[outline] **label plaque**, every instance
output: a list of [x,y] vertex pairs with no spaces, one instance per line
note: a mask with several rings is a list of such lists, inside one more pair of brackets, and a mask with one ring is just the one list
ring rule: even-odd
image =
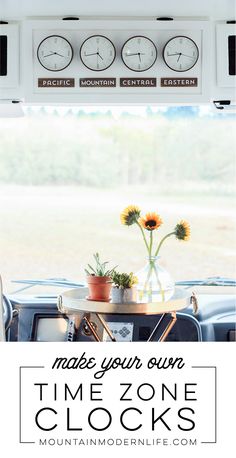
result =
[[116,78],[95,78],[91,77],[93,78],[80,78],[80,82],[79,83],[80,87],[86,88],[95,87],[116,87]]
[[197,87],[198,85],[198,78],[161,78],[161,87]]
[[120,87],[142,87],[156,87],[156,78],[120,78]]
[[47,87],[54,88],[60,88],[75,87],[75,79],[73,78],[38,78],[38,87],[43,88],[49,88]]

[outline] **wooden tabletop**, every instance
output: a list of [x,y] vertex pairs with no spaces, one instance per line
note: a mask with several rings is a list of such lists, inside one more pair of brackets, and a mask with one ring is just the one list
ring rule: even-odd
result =
[[116,304],[109,302],[101,302],[86,300],[83,288],[74,288],[74,289],[66,291],[58,297],[58,307],[61,312],[71,314],[71,313],[75,314],[77,312],[111,314],[120,314],[124,315],[126,314],[143,315],[162,314],[182,310],[190,305],[191,294],[190,290],[176,288],[174,294],[171,299],[165,302],[142,303],[120,304]]

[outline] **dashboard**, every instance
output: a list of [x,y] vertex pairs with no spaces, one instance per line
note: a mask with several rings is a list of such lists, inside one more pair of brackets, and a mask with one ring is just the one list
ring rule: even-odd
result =
[[[59,311],[57,305],[57,295],[19,295],[8,297],[13,309],[13,316],[11,324],[7,332],[7,341],[31,342],[84,341],[95,341],[93,336],[81,317],[64,314]],[[166,341],[191,341],[195,342],[206,341],[236,341],[236,317],[235,300],[233,295],[219,294],[202,294],[197,296],[199,308],[197,314],[193,314],[192,307],[187,308],[182,312],[177,314],[177,321],[168,336]],[[103,316],[116,340],[125,342],[140,341],[146,341],[152,332],[159,317],[155,315],[107,315]],[[101,341],[111,341],[95,314],[91,314],[90,319]],[[154,337],[154,341],[158,339]]]

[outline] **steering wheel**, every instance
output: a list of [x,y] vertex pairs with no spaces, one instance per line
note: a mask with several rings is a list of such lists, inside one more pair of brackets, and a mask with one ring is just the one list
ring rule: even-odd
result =
[[4,295],[3,296],[3,318],[5,326],[5,331],[7,332],[11,324],[13,317],[13,312],[12,305],[9,299]]

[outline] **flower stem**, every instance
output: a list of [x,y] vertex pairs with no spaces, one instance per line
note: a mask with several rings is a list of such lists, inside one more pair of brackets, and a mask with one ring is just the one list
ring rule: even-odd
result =
[[138,224],[138,220],[136,223],[140,229],[143,237],[144,242],[146,246],[148,253],[150,252],[150,249],[144,233],[143,229],[139,223]]
[[174,233],[176,232],[172,232],[163,237],[159,244],[155,253],[155,256],[157,256],[163,243],[166,239],[172,235],[176,234]]
[[154,271],[156,278],[157,283],[159,286],[161,297],[162,302],[166,301],[165,300],[165,293],[162,287],[157,271],[154,260],[149,259],[149,267],[146,280],[144,284],[143,290],[140,297],[142,301],[144,295],[147,293],[148,295],[147,299],[148,301],[152,301],[152,295],[153,291],[152,290],[152,285],[150,284],[148,290],[148,285],[152,272],[153,271]]
[[149,253],[149,258],[151,258],[152,254],[153,239],[153,233],[154,232],[150,231],[150,238]]
[[[144,284],[144,286],[142,294],[142,299],[144,295],[147,291],[148,293],[148,284],[152,271],[152,266],[150,262],[148,272],[146,280]],[[150,290],[149,293],[150,295]]]
[[160,281],[157,271],[155,264],[153,265],[155,266],[153,266],[156,277],[157,282],[159,286],[162,300],[163,303],[165,300],[165,294]]

